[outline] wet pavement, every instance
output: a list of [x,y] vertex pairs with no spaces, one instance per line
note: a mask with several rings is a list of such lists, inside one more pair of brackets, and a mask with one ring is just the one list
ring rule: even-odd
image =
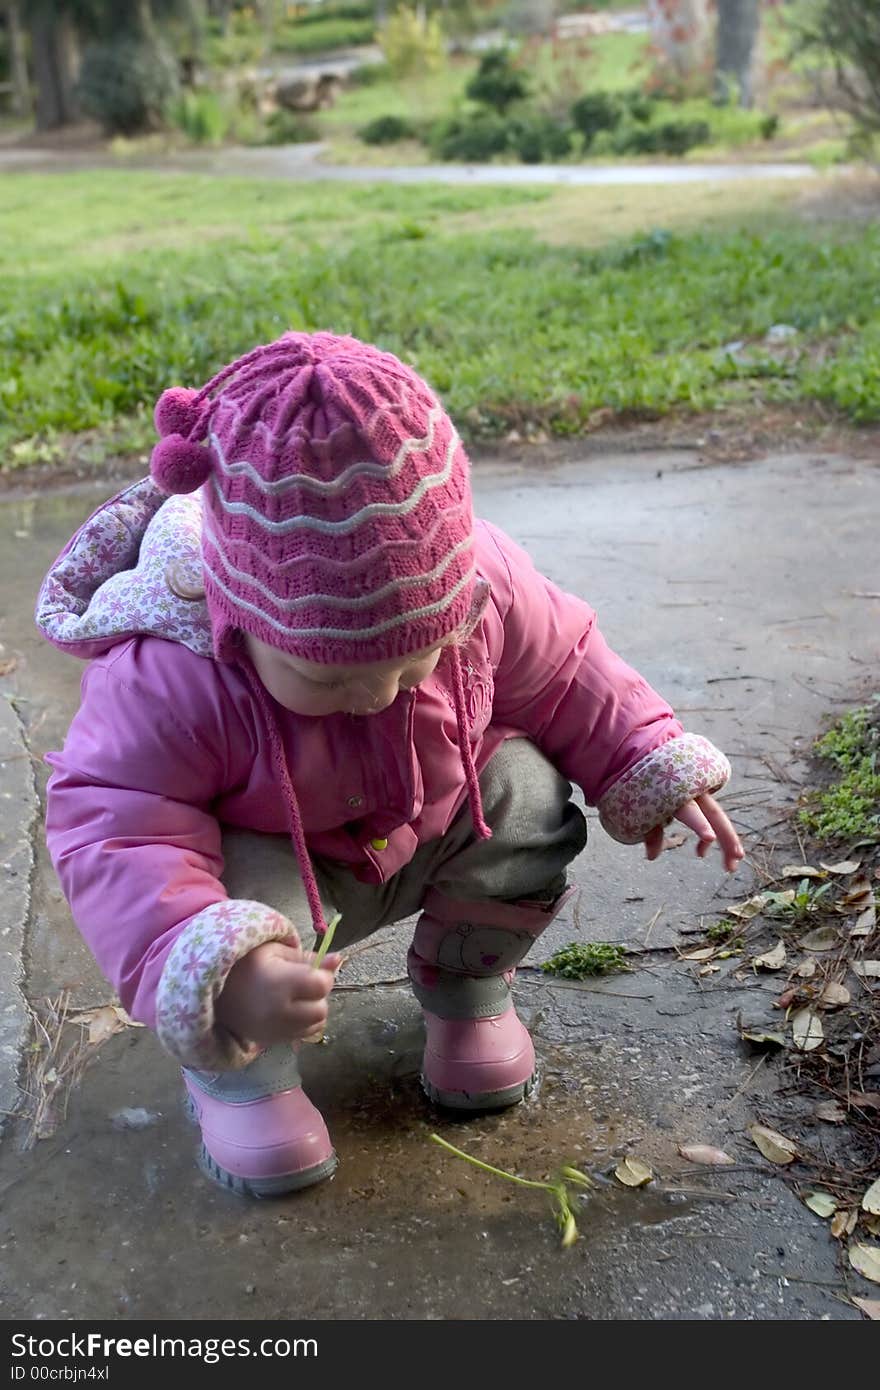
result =
[[[0,1149],[0,1316],[7,1318],[125,1318],[808,1319],[858,1317],[839,1297],[845,1284],[828,1231],[757,1154],[744,1131],[778,1104],[771,1072],[738,1038],[737,1014],[770,1005],[773,982],[737,981],[734,961],[703,980],[671,950],[753,886],[747,870],[734,883],[682,845],[652,864],[606,838],[591,819],[591,845],[574,867],[581,897],[538,945],[536,961],[571,939],[617,939],[640,951],[635,972],[576,987],[527,970],[518,977],[518,1006],[535,1035],[544,1077],[536,1098],[504,1115],[451,1121],[434,1113],[419,1092],[420,1014],[401,977],[407,933],[392,928],[344,974],[334,999],[328,1043],[306,1053],[307,1087],[327,1118],[341,1161],[333,1182],[294,1198],[254,1205],[211,1187],[194,1167],[195,1134],[184,1116],[176,1067],[144,1029],[126,1029],[100,1047],[51,1135],[27,1149],[28,1121],[9,1121]],[[735,767],[727,804],[750,845],[779,836],[805,751],[822,718],[858,694],[880,655],[877,619],[873,518],[880,503],[880,471],[865,462],[806,453],[735,465],[708,465],[688,451],[597,458],[573,446],[555,463],[479,462],[474,477],[478,510],[514,535],[548,574],[593,602],[608,640],[674,702],[687,725],[725,747]],[[13,598],[0,622],[1,658],[19,661],[0,685],[14,700],[42,787],[41,755],[59,744],[76,703],[80,666],[42,643],[29,624],[37,583],[73,529],[111,487],[7,498],[0,510],[0,587]],[[33,1002],[67,989],[77,1007],[104,1003],[110,995],[71,923],[38,838],[25,955],[27,994]],[[563,1253],[543,1198],[473,1170],[431,1144],[433,1129],[483,1159],[538,1178],[566,1160],[595,1174],[600,1186],[578,1211],[582,1240]],[[645,1191],[624,1190],[606,1175],[625,1152],[652,1163],[658,1180]],[[721,1145],[737,1160],[731,1169],[689,1169],[676,1150],[687,1141]],[[0,767],[6,789],[14,767],[4,743]],[[4,960],[4,996],[14,994]]]

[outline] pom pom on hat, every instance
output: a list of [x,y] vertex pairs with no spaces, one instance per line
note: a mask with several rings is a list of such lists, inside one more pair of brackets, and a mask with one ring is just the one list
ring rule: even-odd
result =
[[186,439],[179,434],[171,434],[156,445],[151,455],[151,476],[158,486],[167,494],[181,494],[194,492],[206,482],[214,467],[215,457],[210,447]]
[[198,423],[201,407],[195,403],[199,394],[196,390],[184,387],[173,387],[164,391],[157,401],[154,413],[154,419],[157,431],[163,438],[174,434],[188,436]]

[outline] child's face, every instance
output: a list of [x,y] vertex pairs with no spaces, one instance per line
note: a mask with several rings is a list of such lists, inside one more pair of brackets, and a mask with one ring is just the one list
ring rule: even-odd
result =
[[411,690],[427,678],[437,667],[443,644],[392,661],[342,666],[317,664],[281,652],[248,634],[244,634],[245,648],[262,683],[277,702],[294,713],[310,716],[317,716],[341,713],[364,715],[379,713],[393,703],[400,690]]

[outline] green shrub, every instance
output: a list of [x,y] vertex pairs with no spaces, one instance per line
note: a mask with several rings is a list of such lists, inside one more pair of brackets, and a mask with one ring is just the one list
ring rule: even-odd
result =
[[367,87],[386,83],[391,80],[393,75],[388,62],[381,62],[361,64],[350,72],[349,82],[356,87]]
[[681,157],[694,147],[711,142],[711,129],[709,123],[703,120],[686,121],[682,120],[669,120],[655,125],[637,124],[623,124],[615,134],[613,145],[616,154],[665,154]]
[[164,46],[125,37],[90,45],[85,51],[78,88],[83,111],[98,120],[107,133],[130,135],[161,128],[180,87],[175,59]]
[[264,131],[256,143],[266,145],[281,145],[314,142],[321,139],[320,131],[315,122],[307,116],[280,109],[271,114],[267,119]]
[[508,122],[494,112],[484,111],[469,117],[451,117],[437,122],[430,132],[428,142],[433,154],[443,160],[459,160],[469,162],[486,162],[509,148],[511,131]]
[[585,148],[589,148],[596,135],[601,131],[618,129],[624,115],[624,106],[617,95],[598,91],[583,95],[571,108],[571,116],[575,126],[584,138]]
[[572,131],[546,114],[538,112],[524,112],[509,124],[509,143],[522,162],[531,164],[565,158],[571,151]]
[[529,93],[529,85],[524,74],[513,66],[511,52],[506,49],[500,48],[486,52],[481,59],[478,70],[466,85],[465,94],[473,100],[503,115],[512,104],[527,97]]
[[445,43],[441,26],[437,16],[428,16],[404,5],[391,14],[379,31],[378,40],[386,61],[396,77],[416,75],[441,68],[445,60]]
[[393,114],[389,114],[378,117],[371,121],[358,132],[360,140],[371,145],[380,145],[416,137],[417,133],[415,126],[406,118]]
[[216,93],[208,92],[185,91],[172,105],[169,112],[171,122],[195,144],[220,144],[227,134],[230,124],[229,116]]
[[375,37],[376,28],[374,20],[356,20],[328,17],[318,22],[319,17],[315,15],[315,22],[307,25],[298,22],[279,27],[274,37],[273,48],[279,53],[310,54],[329,52],[337,48],[362,46],[371,43]]
[[325,23],[329,20],[366,21],[374,22],[375,6],[371,3],[365,3],[321,4],[297,16],[296,24],[301,27]]

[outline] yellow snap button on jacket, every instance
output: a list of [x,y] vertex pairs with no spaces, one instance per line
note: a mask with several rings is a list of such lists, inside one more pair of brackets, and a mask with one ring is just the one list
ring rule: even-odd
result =
[[370,842],[372,848],[376,851],[384,851],[388,845],[388,838],[373,838]]

